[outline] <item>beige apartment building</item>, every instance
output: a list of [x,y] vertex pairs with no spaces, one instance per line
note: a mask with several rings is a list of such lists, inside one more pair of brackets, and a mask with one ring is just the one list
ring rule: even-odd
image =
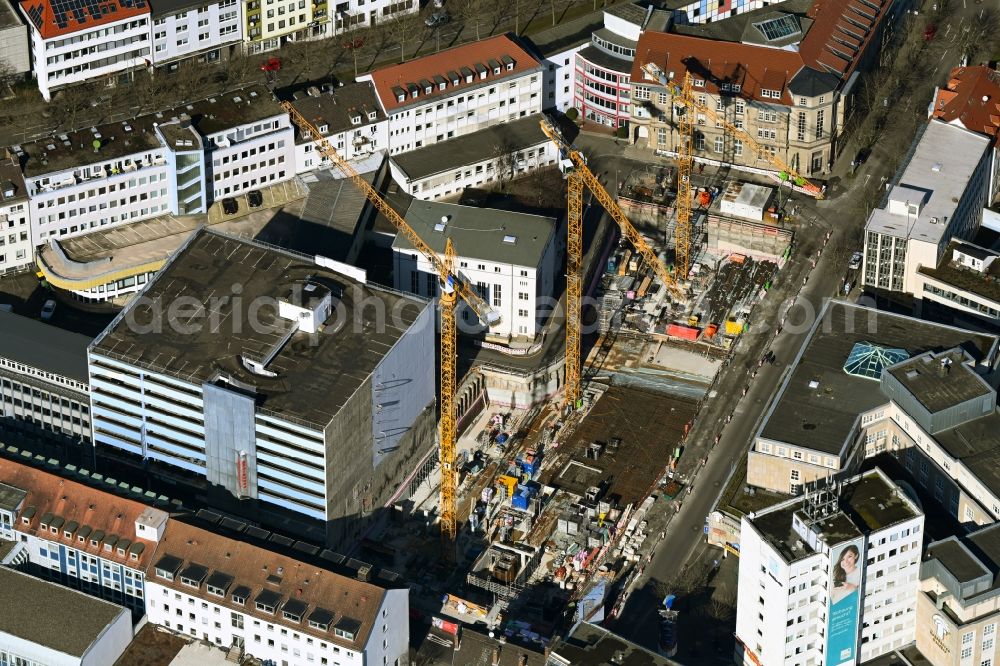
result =
[[759,151],[707,115],[696,111],[694,145],[697,162],[734,165],[775,172],[771,157],[776,157],[806,177],[823,177],[840,149],[839,138],[852,110],[860,72],[879,51],[886,36],[883,29],[903,3],[793,3],[780,5],[780,12],[768,7],[732,18],[725,25],[675,26],[676,33],[643,32],[639,40],[631,76],[632,95],[631,140],[664,156],[674,155],[679,147],[678,108],[673,102],[672,90],[647,73],[643,66],[652,63],[678,85],[689,71],[697,104],[713,110],[761,145]]
[[961,538],[951,537],[928,545],[920,574],[920,589],[917,595],[916,620],[916,646],[924,657],[934,666],[992,666],[999,663],[997,629],[1000,624],[1000,580],[995,573],[1000,565],[1000,525],[991,525]]

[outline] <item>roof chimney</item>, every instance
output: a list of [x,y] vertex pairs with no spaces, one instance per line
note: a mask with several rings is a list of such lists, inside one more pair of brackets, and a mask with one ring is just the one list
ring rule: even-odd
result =
[[498,666],[500,661],[500,647],[496,645],[493,649],[491,657],[491,666]]

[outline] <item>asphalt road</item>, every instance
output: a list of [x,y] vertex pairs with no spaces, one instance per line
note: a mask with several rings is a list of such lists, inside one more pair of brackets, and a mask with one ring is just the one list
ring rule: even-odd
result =
[[[886,126],[869,160],[853,178],[846,178],[847,164],[858,149],[849,143],[834,170],[833,196],[826,201],[800,205],[806,222],[796,233],[796,252],[755,315],[752,337],[745,338],[718,385],[731,387],[729,396],[720,395],[707,401],[688,439],[711,443],[718,433],[722,436],[667,529],[665,536],[612,629],[646,646],[655,649],[658,621],[656,610],[665,592],[680,578],[704,538],[704,524],[738,462],[745,455],[750,442],[791,361],[808,333],[811,313],[818,313],[825,298],[838,297],[846,271],[846,258],[857,246],[866,217],[861,193],[883,177],[891,177],[890,167],[906,149],[912,136],[898,137],[904,122]],[[904,110],[926,108],[935,84],[941,83],[961,56],[958,35],[977,18],[982,5],[951,2],[952,16],[938,19],[937,43],[930,45],[923,57],[931,64],[932,76],[898,92]],[[779,360],[774,366],[764,365],[749,384],[746,376],[769,347]],[[814,269],[811,263],[828,230],[833,232],[828,246],[820,253]],[[788,309],[788,319],[779,335],[774,334],[780,315]],[[738,401],[730,423],[723,424],[734,403],[728,396]],[[924,16],[917,17],[913,29],[922,31]],[[697,663],[708,663],[707,654],[696,658]],[[789,309],[789,298],[796,298],[796,304]],[[732,661],[729,654],[719,657],[726,662]],[[802,276],[811,275],[803,288]],[[743,387],[748,385],[747,394],[741,397]]]

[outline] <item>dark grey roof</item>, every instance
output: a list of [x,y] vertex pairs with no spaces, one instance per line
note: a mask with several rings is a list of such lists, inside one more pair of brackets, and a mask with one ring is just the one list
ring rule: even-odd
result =
[[208,7],[210,3],[205,0],[150,0],[150,12],[153,18],[158,18],[164,16],[185,12],[202,7]]
[[308,607],[308,604],[298,599],[290,599],[282,606],[282,612],[298,617],[300,619],[305,611]]
[[207,576],[208,570],[205,566],[193,563],[191,563],[180,572],[180,577],[186,579],[190,580],[200,585],[203,579]]
[[[992,393],[992,389],[989,384],[964,363],[965,357],[962,351],[957,350],[936,354],[925,354],[897,364],[886,370],[907,391],[932,414]],[[947,368],[941,363],[948,363]]]
[[[800,351],[797,359],[761,429],[761,437],[833,455],[840,453],[859,414],[889,401],[876,382],[844,373],[843,366],[856,342],[868,341],[885,346],[904,349],[913,356],[931,350],[942,350],[960,346],[978,362],[991,359],[996,355],[997,336],[974,332],[882,311],[877,311],[840,301],[832,301],[825,305]],[[815,389],[808,388],[812,381],[819,382]]]
[[621,3],[606,9],[606,13],[612,15],[639,26],[642,26],[645,21],[648,11],[646,7],[630,3]]
[[50,324],[12,313],[0,311],[0,356],[42,370],[83,382],[88,382],[87,355],[87,347],[93,341],[90,337],[61,329]]
[[541,114],[535,114],[507,123],[497,125],[445,141],[394,156],[390,158],[411,181],[452,170],[485,160],[492,156],[497,146],[504,145],[511,150],[523,150],[549,141],[540,128]]
[[317,607],[309,616],[308,621],[323,625],[329,625],[335,615],[332,612],[323,608]]
[[234,577],[221,571],[215,571],[210,575],[206,581],[206,585],[209,586],[221,589],[225,593],[234,580]]
[[[991,257],[998,256],[996,252],[990,250],[971,243],[959,240],[953,240],[950,250],[956,250],[969,256],[983,260],[987,259]],[[946,257],[943,261],[949,261],[951,257]]]
[[[310,95],[306,92],[291,104],[311,122],[318,126],[327,125],[326,135],[334,135],[348,130],[360,128],[386,118],[380,107],[373,83],[367,81],[361,81],[336,88],[331,92],[323,92],[318,95]],[[301,144],[312,140],[297,132],[297,142]],[[371,112],[375,113],[375,119],[368,118]],[[352,118],[360,118],[358,123],[353,122]]]
[[677,662],[657,654],[602,627],[588,623],[579,623],[571,634],[551,647],[551,653],[572,664],[616,664],[620,666],[676,666]]
[[792,78],[789,84],[789,91],[793,94],[799,96],[813,97],[833,92],[838,88],[840,81],[837,77],[828,72],[823,72],[807,67],[802,67]]
[[17,610],[0,613],[0,631],[74,657],[83,657],[106,628],[127,611],[122,607],[47,581],[41,580],[5,567],[0,567],[0,588],[3,592],[4,608]]
[[179,569],[183,563],[181,559],[173,555],[165,554],[155,563],[155,568],[175,574]]
[[241,598],[245,600],[251,592],[250,588],[244,585],[238,585],[232,592],[232,596]]
[[[273,414],[307,422],[315,428],[325,427],[360,386],[364,384],[377,366],[430,303],[420,299],[359,282],[321,266],[309,258],[201,228],[146,287],[144,303],[133,298],[120,321],[109,327],[94,345],[92,352],[177,377],[198,386],[222,373],[232,378],[237,384],[255,389],[257,405]],[[318,337],[298,330],[277,353],[270,367],[280,369],[276,377],[265,377],[247,370],[240,356],[261,357],[271,352],[279,331],[287,330],[291,323],[278,317],[275,307],[258,308],[258,299],[279,298],[291,285],[308,279],[333,291],[343,308],[339,316],[356,317],[355,326],[330,326]],[[154,332],[142,331],[125,323],[131,320],[149,322],[153,314],[149,304],[159,298],[171,302],[182,293],[210,308],[219,289],[227,289],[241,283],[244,299],[227,320],[251,321],[252,311],[257,325],[212,327],[208,325],[176,330],[168,326]],[[380,300],[386,312],[400,313],[382,325],[374,326],[378,313],[369,305]]]
[[543,57],[550,57],[572,48],[591,41],[593,32],[604,26],[603,12],[593,12],[572,20],[533,34],[530,38],[523,38],[535,53]]
[[0,509],[12,512],[21,504],[26,496],[27,492],[21,489],[2,483],[0,483]]
[[[529,267],[538,267],[555,230],[556,222],[553,218],[500,210],[418,200],[414,200],[404,215],[405,220],[434,251],[443,255],[447,238],[452,238],[457,256]],[[405,251],[413,248],[403,235],[397,235],[392,248]],[[436,227],[444,216],[450,217],[443,231],[437,231]],[[512,237],[514,242],[504,242],[507,237]]]
[[260,591],[254,599],[255,603],[270,607],[275,608],[281,599],[281,595],[277,592],[265,589]]
[[926,555],[928,559],[937,559],[955,578],[960,583],[969,582],[990,572],[956,537],[950,537],[928,545]]
[[[291,220],[287,229],[279,232],[284,238],[277,244],[290,250],[311,254],[317,254],[338,261],[351,263],[351,251],[359,240],[357,235],[365,233],[362,222],[368,217],[363,213],[371,208],[365,195],[347,178],[334,179],[330,171],[320,171],[315,173],[317,180],[307,183],[309,192],[299,219]],[[381,170],[361,175],[364,180],[378,188],[387,166]],[[270,241],[271,224],[259,236],[260,240]]]
[[578,55],[583,59],[602,68],[622,73],[630,73],[632,68],[633,60],[618,57],[611,55],[594,45],[590,45],[581,50]]

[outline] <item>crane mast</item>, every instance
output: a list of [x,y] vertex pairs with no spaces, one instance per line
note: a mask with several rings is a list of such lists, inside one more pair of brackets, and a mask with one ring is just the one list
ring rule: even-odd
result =
[[[736,137],[753,151],[756,156],[770,164],[778,171],[779,180],[788,183],[803,192],[817,199],[823,199],[822,188],[806,179],[793,169],[768,147],[762,144],[754,137],[719,114],[712,108],[697,101],[692,93],[690,72],[685,72],[683,81],[679,85],[655,63],[647,63],[642,66],[643,71],[652,79],[667,89],[671,94],[673,102],[692,110],[705,114],[708,119],[720,126],[728,133]],[[687,122],[688,131],[685,133],[679,122],[679,130],[682,136],[693,137],[690,118]]]
[[448,543],[453,543],[457,532],[456,494],[457,476],[455,467],[457,430],[455,409],[457,337],[455,318],[455,307],[459,296],[489,327],[499,322],[500,316],[454,270],[455,249],[450,239],[446,240],[445,257],[439,256],[416,232],[347,161],[342,158],[316,127],[288,102],[282,101],[280,105],[300,129],[312,139],[319,153],[344,173],[366,197],[431,264],[437,273],[442,286],[440,299],[442,328],[440,345],[441,359],[440,377],[441,381],[440,409],[439,452],[442,479],[441,492],[440,526],[442,538]]
[[567,144],[560,131],[550,120],[542,118],[541,127],[546,136],[573,162],[573,169],[568,178],[567,225],[567,283],[565,381],[565,401],[575,407],[579,401],[581,390],[581,370],[580,345],[582,282],[581,268],[582,262],[582,193],[585,186],[620,228],[623,237],[629,241],[667,288],[676,295],[683,296],[683,291],[649,244],[634,227],[612,197],[589,168],[582,153]]

